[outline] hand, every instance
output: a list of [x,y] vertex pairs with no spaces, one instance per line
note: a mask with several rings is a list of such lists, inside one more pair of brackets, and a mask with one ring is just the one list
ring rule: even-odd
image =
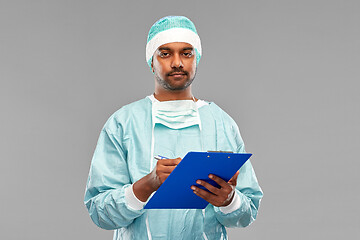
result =
[[162,159],[157,161],[157,163],[152,172],[140,179],[136,182],[133,185],[133,190],[135,195],[140,201],[145,202],[153,192],[157,190],[170,174],[174,169],[180,162],[183,159],[179,158],[175,158],[177,159]]
[[221,178],[212,174],[209,174],[209,178],[216,182],[220,187],[221,188],[218,188],[202,180],[197,180],[196,183],[205,187],[208,191],[202,189],[193,185],[191,188],[196,195],[202,198],[211,204],[218,207],[223,207],[229,205],[234,197],[236,184],[239,171],[237,171],[235,175],[227,182],[225,181]]
[[179,158],[173,159],[162,159],[158,160],[156,165],[152,172],[149,174],[152,181],[152,184],[155,192],[161,185],[171,173],[180,162],[182,160],[179,156]]

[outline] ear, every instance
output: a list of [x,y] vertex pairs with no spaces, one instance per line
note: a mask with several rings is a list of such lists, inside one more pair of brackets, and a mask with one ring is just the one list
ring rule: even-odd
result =
[[153,62],[153,58],[151,64],[151,69],[154,74]]

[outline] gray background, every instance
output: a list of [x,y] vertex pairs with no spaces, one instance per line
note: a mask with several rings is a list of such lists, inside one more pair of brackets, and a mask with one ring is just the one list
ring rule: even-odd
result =
[[265,195],[256,222],[246,229],[229,229],[230,239],[340,239],[346,237],[354,239],[360,236],[359,154],[360,114],[359,74],[360,64],[360,1],[354,1],[188,1],[8,1],[0,0],[0,90],[1,122],[0,126],[1,170],[0,239],[112,239],[112,232],[97,228],[91,221],[83,204],[83,196],[91,159],[100,130],[109,116],[120,107],[153,93],[154,78],[145,61],[145,44],[149,28],[159,18],[168,15],[186,15],[195,22],[202,41],[203,55],[194,84],[195,97],[215,102],[230,114],[238,123],[248,151],[254,154],[252,161]]

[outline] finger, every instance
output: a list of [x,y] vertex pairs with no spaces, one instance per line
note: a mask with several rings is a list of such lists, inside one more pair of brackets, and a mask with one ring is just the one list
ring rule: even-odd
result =
[[195,186],[192,186],[191,188],[196,195],[202,198],[208,202],[212,204],[214,203],[214,197],[215,195],[207,191],[202,189]]
[[170,166],[166,166],[162,165],[164,166],[159,166],[157,170],[157,171],[158,174],[167,173],[169,174],[177,167],[172,165]]
[[173,159],[175,164],[177,165],[181,162],[182,158],[178,157],[179,158]]
[[229,181],[236,179],[237,179],[237,178],[239,174],[239,169],[234,175],[233,177],[232,175],[232,177]]
[[204,190],[200,188],[195,188],[194,194],[195,194],[211,204],[218,207],[222,206],[224,202],[224,198],[217,196]]
[[165,173],[159,176],[161,183],[163,183],[167,178],[170,174],[167,174]]
[[235,174],[229,181],[230,184],[234,186],[238,185],[237,184],[237,180],[239,173],[239,169]]
[[221,190],[218,188],[210,184],[205,181],[199,180],[197,180],[196,183],[203,186],[204,187],[208,190],[215,195],[217,195],[221,194]]
[[162,159],[158,160],[158,164],[166,166],[175,166],[179,164],[181,160],[181,158],[177,158],[175,159]]
[[209,174],[209,178],[216,182],[217,183],[223,188],[227,189],[230,188],[229,183],[224,180],[221,178],[213,174]]

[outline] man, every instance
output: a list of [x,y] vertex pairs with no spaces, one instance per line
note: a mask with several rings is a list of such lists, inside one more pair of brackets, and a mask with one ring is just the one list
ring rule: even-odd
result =
[[[146,59],[155,77],[155,94],[138,101],[122,107],[109,118],[101,132],[92,161],[84,201],[91,217],[95,224],[102,228],[115,230],[114,239],[227,239],[226,227],[246,227],[255,220],[262,195],[250,161],[246,162],[228,183],[215,175],[209,177],[219,184],[219,189],[203,181],[197,182],[209,191],[192,186],[194,193],[210,203],[204,210],[199,209],[173,210],[168,209],[156,210],[143,208],[150,195],[155,192],[185,155],[190,151],[220,151],[245,152],[244,145],[237,126],[230,116],[213,103],[197,99],[192,94],[191,87],[202,52],[200,40],[194,25],[188,18],[179,16],[169,16],[159,20],[151,27],[146,48]],[[155,160],[156,155],[166,156],[170,159]]]

